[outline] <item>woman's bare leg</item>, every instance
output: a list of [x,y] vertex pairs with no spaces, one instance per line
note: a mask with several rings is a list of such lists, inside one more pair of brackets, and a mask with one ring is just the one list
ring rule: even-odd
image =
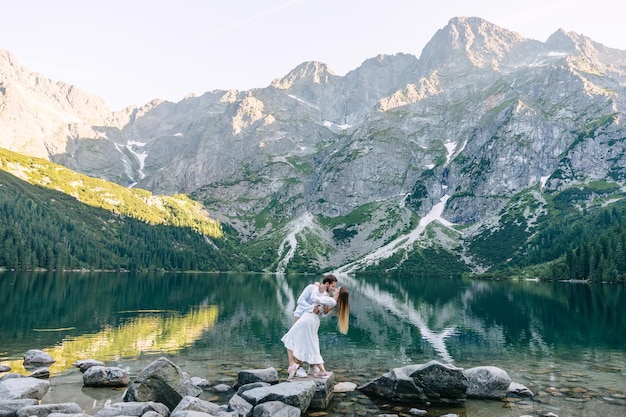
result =
[[289,366],[293,365],[293,364],[297,363],[297,362],[293,354],[293,351],[288,349],[287,350],[288,358],[288,362]]
[[288,349],[287,348],[288,360],[289,364],[288,369],[288,380],[291,380],[299,367],[299,363],[295,357],[294,358],[293,351]]
[[323,363],[319,364],[314,365],[318,368],[317,372],[324,373],[326,373],[327,372],[325,368]]

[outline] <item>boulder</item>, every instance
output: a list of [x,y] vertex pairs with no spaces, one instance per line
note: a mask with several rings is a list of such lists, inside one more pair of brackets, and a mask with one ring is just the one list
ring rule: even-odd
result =
[[42,379],[48,379],[50,376],[50,372],[48,367],[41,367],[43,368],[38,368],[31,372],[32,373],[28,376],[30,377]]
[[299,408],[283,403],[279,401],[269,401],[260,404],[256,406],[253,410],[252,417],[301,417],[302,412]]
[[27,351],[24,357],[23,364],[25,367],[32,366],[38,366],[44,364],[50,364],[56,362],[49,354],[37,349],[33,349],[28,351]]
[[83,375],[83,385],[86,387],[127,387],[130,383],[130,378],[127,372],[121,368],[100,366],[97,365],[87,368]]
[[0,373],[4,372],[8,372],[11,371],[11,367],[7,365],[2,365],[4,364],[0,365]]
[[18,377],[16,378],[7,378],[0,381],[0,400],[32,399],[41,400],[50,388],[50,381],[28,377]]
[[459,404],[465,402],[468,382],[463,369],[450,365],[442,364],[434,360],[425,364],[411,365],[394,369],[378,378],[368,382],[357,388],[365,394],[401,403],[444,404]]
[[248,417],[252,414],[253,406],[239,395],[235,394],[230,399],[228,403],[228,411],[232,411],[236,412],[239,416]]
[[153,411],[164,417],[168,417],[170,415],[170,411],[164,404],[150,401],[151,402],[130,402],[114,403],[99,410],[94,417],[106,417],[129,416],[134,416],[139,417],[149,412]]
[[238,373],[238,379],[235,385],[235,390],[239,387],[250,383],[259,382],[266,382],[270,384],[275,384],[279,382],[278,373],[276,369],[272,367],[264,369],[243,370]]
[[331,372],[329,378],[325,379],[321,378],[306,377],[308,378],[312,378],[313,382],[315,382],[315,392],[310,405],[310,409],[317,410],[323,410],[327,409],[334,395],[335,377],[334,373]]
[[530,389],[523,385],[519,383],[513,382],[512,381],[507,390],[507,395],[509,394],[521,397],[532,397],[535,395],[534,394]]
[[245,400],[254,406],[269,401],[278,401],[299,408],[302,413],[306,412],[310,405],[316,390],[316,383],[313,381],[304,381],[300,382],[285,382],[268,386],[254,388],[238,394]]
[[35,405],[27,406],[22,408],[17,411],[16,417],[46,417],[51,413],[74,414],[82,414],[83,411],[78,404],[74,403],[63,403],[59,404],[49,404]]
[[156,360],[143,369],[137,377],[131,384],[126,391],[124,395],[124,401],[136,401],[141,402],[152,401],[164,403],[171,410],[175,409],[184,396],[190,396],[197,397],[202,393],[202,389],[194,385],[189,377],[176,365],[166,358],[163,357]]
[[508,389],[512,381],[506,371],[494,366],[478,366],[465,371],[468,381],[467,398],[486,399],[501,399],[506,397]]
[[214,416],[226,410],[226,408],[214,403],[191,396],[185,396],[179,403],[176,408],[173,409],[170,417],[181,417],[190,414],[187,412],[199,412],[209,414]]
[[15,400],[6,400],[0,401],[0,417],[16,417],[18,410],[26,406],[37,405],[39,402],[35,399],[19,399]]
[[261,387],[267,387],[271,386],[271,384],[264,382],[254,382],[256,383],[252,383],[244,385],[238,388],[237,392],[235,394],[240,395],[244,392],[251,389]]

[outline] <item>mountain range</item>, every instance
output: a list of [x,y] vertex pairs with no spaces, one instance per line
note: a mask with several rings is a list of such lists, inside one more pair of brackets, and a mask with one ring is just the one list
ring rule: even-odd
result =
[[386,270],[397,268],[408,260],[424,263],[433,258],[478,273],[518,262],[526,255],[548,223],[567,213],[582,213],[623,203],[626,177],[626,52],[605,46],[579,34],[557,30],[543,43],[475,17],[456,17],[434,34],[418,58],[410,54],[378,55],[341,77],[322,62],[305,62],[266,87],[244,91],[212,91],[174,103],[156,99],[143,106],[112,112],[102,99],[24,68],[10,52],[0,50],[0,147],[29,156],[41,158],[83,174],[127,187],[144,189],[159,195],[186,195],[197,201],[240,240],[242,250],[269,252],[264,269],[279,272],[292,270],[354,272],[383,265]]

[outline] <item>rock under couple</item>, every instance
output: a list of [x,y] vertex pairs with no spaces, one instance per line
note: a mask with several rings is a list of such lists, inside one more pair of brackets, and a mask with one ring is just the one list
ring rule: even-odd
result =
[[[327,378],[331,375],[326,371],[320,351],[318,331],[320,324],[320,316],[335,313],[338,318],[338,330],[343,334],[347,334],[349,321],[349,291],[343,287],[337,287],[337,278],[333,275],[326,275],[321,283],[310,284],[301,293],[297,301],[297,306],[294,312],[294,322],[289,330],[281,339],[287,350],[289,363],[288,372],[288,380],[291,380],[294,376],[305,377],[311,372],[316,378]],[[310,367],[309,373],[300,366],[304,363],[308,363]]]

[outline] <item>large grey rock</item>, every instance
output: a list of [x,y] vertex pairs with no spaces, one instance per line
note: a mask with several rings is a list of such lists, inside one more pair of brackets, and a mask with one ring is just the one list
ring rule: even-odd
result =
[[511,382],[506,393],[521,397],[533,397],[534,395],[533,391],[528,388],[522,384],[514,382]]
[[24,356],[23,362],[24,366],[39,366],[43,364],[50,364],[55,362],[55,359],[51,358],[53,357],[47,353],[37,349],[33,349],[26,352]]
[[395,369],[357,388],[365,394],[403,403],[459,404],[466,400],[467,378],[462,368],[443,364],[436,361],[431,361],[425,364],[411,365]]
[[334,372],[330,372],[330,376],[326,379],[322,378],[307,377],[307,380],[312,380],[316,384],[315,388],[315,392],[310,405],[310,409],[315,410],[326,410],[330,404],[334,396],[335,376]]
[[501,399],[505,397],[512,381],[507,372],[499,368],[492,366],[481,366],[472,368],[465,371],[468,380],[467,397],[481,399]]
[[39,417],[46,417],[51,413],[74,414],[82,414],[83,411],[78,404],[74,403],[63,403],[59,404],[47,404],[27,406],[22,408],[17,411],[17,417],[30,417],[34,416]]
[[131,384],[126,391],[124,395],[124,401],[137,401],[141,402],[150,401],[160,402],[164,404],[172,411],[185,396],[192,396],[197,397],[202,393],[202,389],[198,388],[192,383],[190,378],[176,365],[166,358],[163,357],[156,360],[143,369],[137,377]]
[[236,394],[229,399],[228,404],[228,411],[232,411],[236,412],[239,416],[246,417],[251,416],[254,406],[238,395]]
[[129,416],[135,416],[137,417],[142,416],[146,413],[153,411],[164,417],[168,417],[170,415],[170,411],[166,405],[159,403],[150,401],[148,402],[127,402],[115,403],[104,407],[97,412],[94,417],[106,417]]
[[87,368],[83,374],[83,385],[87,387],[124,387],[130,385],[130,375],[124,370],[117,367],[108,367],[95,365]]
[[10,378],[0,381],[0,400],[31,399],[41,400],[50,388],[50,381],[27,377],[22,378]]
[[40,368],[35,369],[27,376],[40,379],[46,379],[50,377],[50,372],[48,367],[42,367]]
[[238,373],[238,377],[235,389],[243,385],[256,382],[265,382],[270,384],[274,384],[279,382],[277,369],[270,367],[265,369],[261,369],[243,370]]
[[312,381],[304,381],[300,382],[285,382],[265,387],[254,388],[243,392],[238,395],[254,406],[269,401],[279,401],[292,406],[299,408],[303,413],[307,411],[315,394],[316,387],[316,383]]
[[15,417],[18,410],[26,406],[37,405],[39,400],[33,399],[19,399],[17,400],[0,400],[0,417]]
[[253,410],[252,417],[301,417],[302,411],[297,407],[292,406],[279,401],[269,401],[257,405]]
[[170,417],[182,417],[190,414],[187,412],[200,412],[212,415],[216,415],[226,410],[227,408],[212,402],[200,399],[196,397],[189,396],[185,396],[173,410]]
[[254,382],[256,383],[251,383],[243,385],[244,386],[239,387],[236,393],[237,395],[241,395],[244,392],[251,389],[255,388],[264,387],[268,387],[273,385],[265,382]]

